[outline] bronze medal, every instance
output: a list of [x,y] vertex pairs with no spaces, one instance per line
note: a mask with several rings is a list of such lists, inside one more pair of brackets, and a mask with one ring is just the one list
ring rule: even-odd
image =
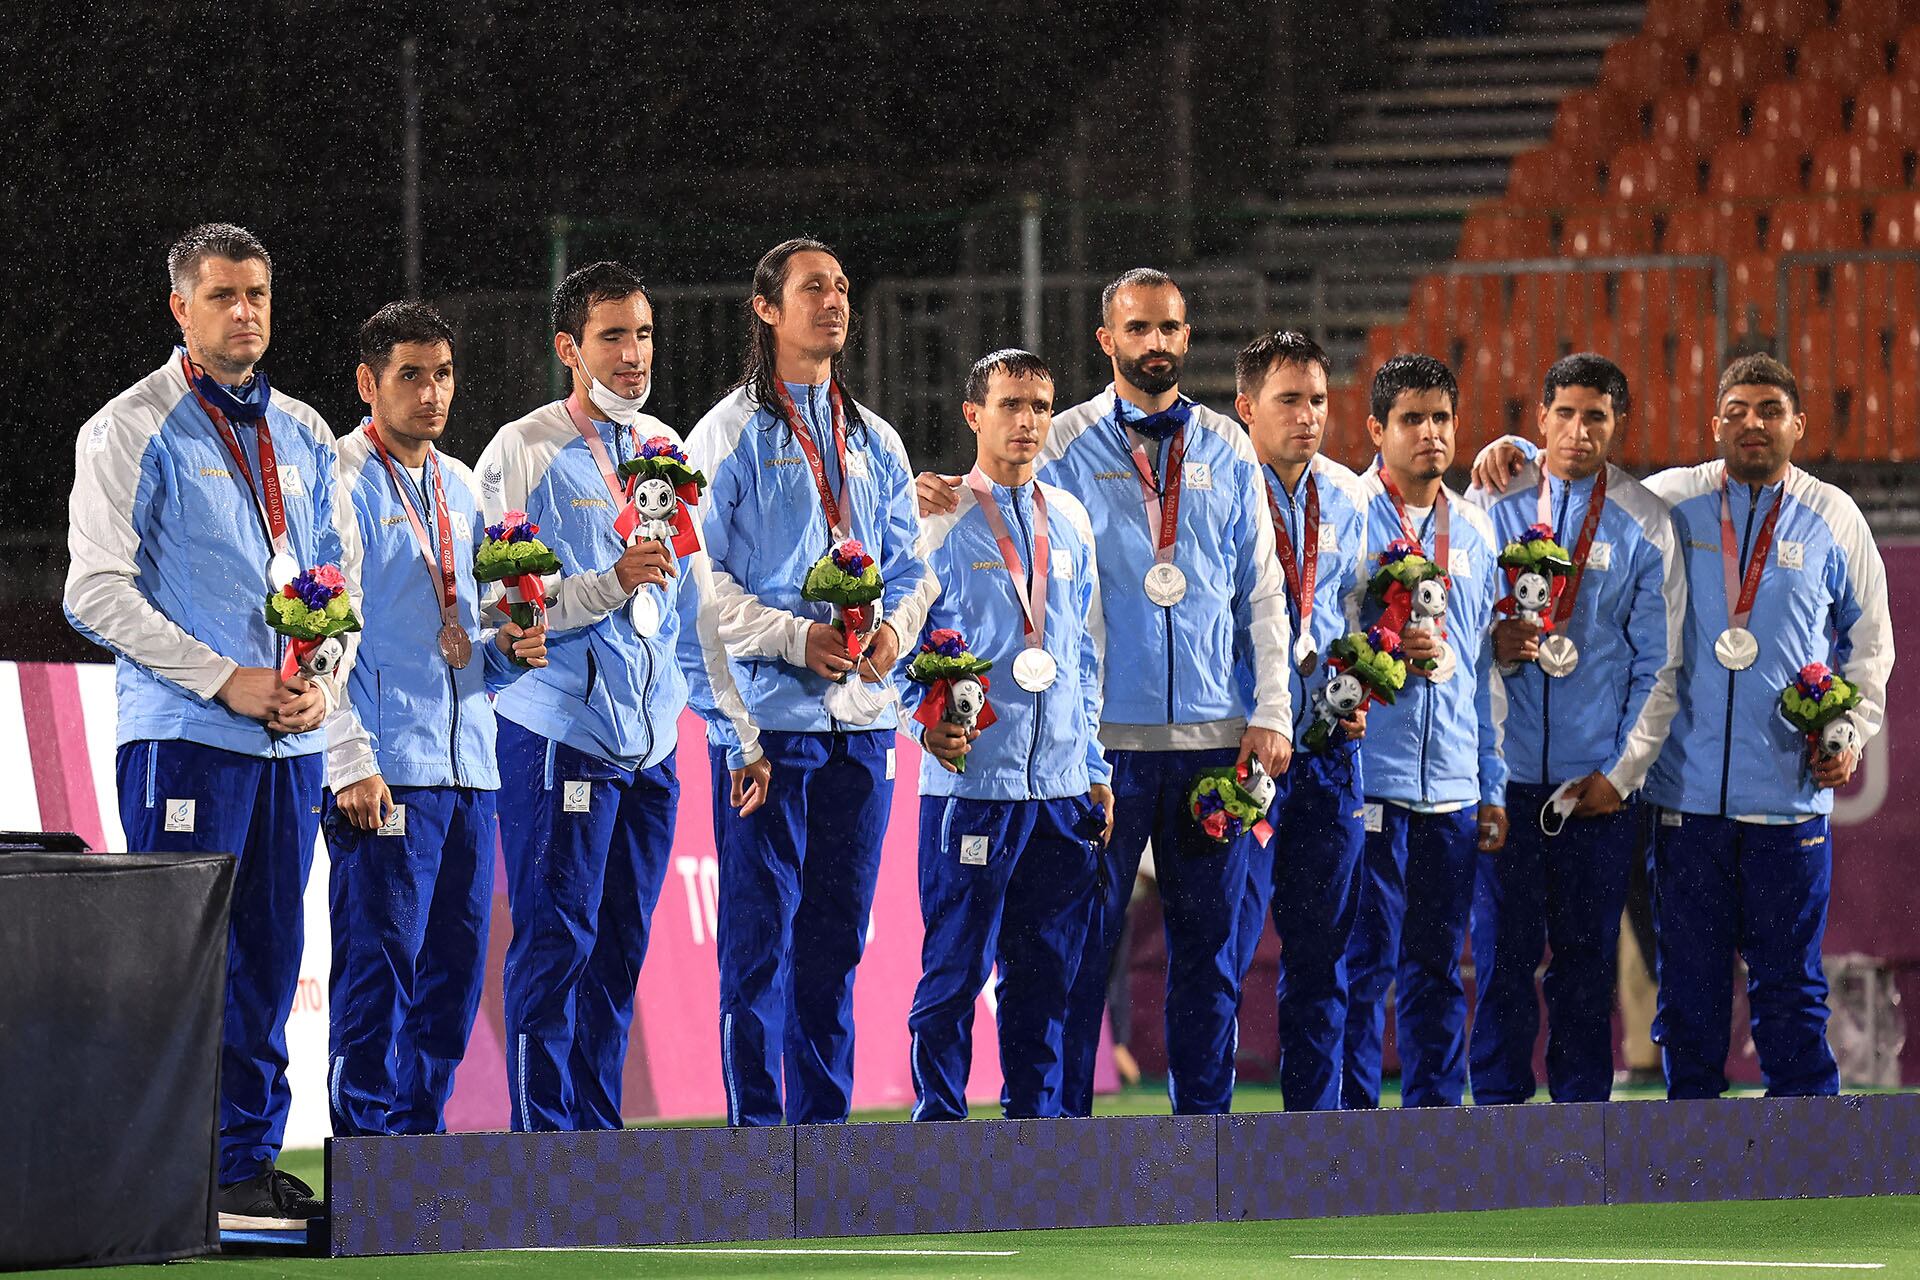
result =
[[463,628],[448,623],[442,627],[438,634],[438,645],[440,653],[451,668],[464,669],[472,659],[472,643]]

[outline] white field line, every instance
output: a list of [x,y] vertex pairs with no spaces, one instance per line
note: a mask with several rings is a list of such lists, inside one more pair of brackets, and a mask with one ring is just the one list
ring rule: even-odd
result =
[[1502,1263],[1532,1265],[1642,1265],[1823,1270],[1884,1270],[1885,1263],[1869,1262],[1822,1262],[1639,1258],[1452,1255],[1310,1255],[1291,1255],[1294,1260],[1467,1263]]

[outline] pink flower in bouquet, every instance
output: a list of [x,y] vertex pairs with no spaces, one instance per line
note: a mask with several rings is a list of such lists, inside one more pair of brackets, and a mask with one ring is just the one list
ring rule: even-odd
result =
[[337,566],[329,564],[319,566],[312,570],[313,579],[336,594],[345,589],[346,583],[343,575]]
[[832,550],[831,557],[835,565],[848,575],[857,577],[863,574],[874,562],[864,551],[864,547],[858,539],[848,538],[836,545]]
[[1422,556],[1418,544],[1402,536],[1391,541],[1378,557],[1378,563],[1383,567],[1393,565],[1404,559]]
[[655,436],[644,442],[641,451],[642,458],[668,457],[682,463],[687,462],[687,457],[669,436]]
[[956,658],[964,655],[966,651],[966,641],[959,631],[949,628],[941,628],[930,632],[926,643],[923,647],[926,651],[933,652],[945,657]]
[[1368,629],[1366,636],[1369,646],[1377,652],[1387,653],[1401,658],[1401,638],[1398,632],[1383,626],[1376,625]]
[[1832,686],[1833,676],[1829,668],[1823,663],[1816,662],[1805,665],[1800,671],[1796,681],[1801,696],[1817,701],[1825,696]]

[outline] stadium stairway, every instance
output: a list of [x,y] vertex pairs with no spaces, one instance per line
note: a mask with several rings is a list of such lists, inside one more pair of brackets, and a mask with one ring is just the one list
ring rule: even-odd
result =
[[1234,338],[1282,319],[1294,326],[1320,328],[1337,370],[1347,370],[1363,352],[1369,328],[1403,319],[1415,277],[1453,256],[1468,208],[1504,190],[1512,158],[1547,141],[1562,97],[1596,80],[1605,48],[1639,28],[1646,6],[1617,0],[1502,0],[1502,32],[1485,37],[1412,39],[1388,47],[1392,73],[1380,88],[1340,95],[1341,119],[1329,144],[1303,151],[1304,164],[1287,198],[1275,204],[1273,221],[1229,265],[1254,269],[1264,276],[1267,315],[1209,318],[1206,334],[1197,333],[1188,376],[1194,383],[1230,382]]

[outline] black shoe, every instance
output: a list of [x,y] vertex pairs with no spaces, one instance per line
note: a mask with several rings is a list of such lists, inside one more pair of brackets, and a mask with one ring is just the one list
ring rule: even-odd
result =
[[308,1185],[292,1175],[274,1168],[255,1177],[220,1187],[215,1195],[221,1230],[299,1230],[309,1219],[325,1215],[325,1207]]

